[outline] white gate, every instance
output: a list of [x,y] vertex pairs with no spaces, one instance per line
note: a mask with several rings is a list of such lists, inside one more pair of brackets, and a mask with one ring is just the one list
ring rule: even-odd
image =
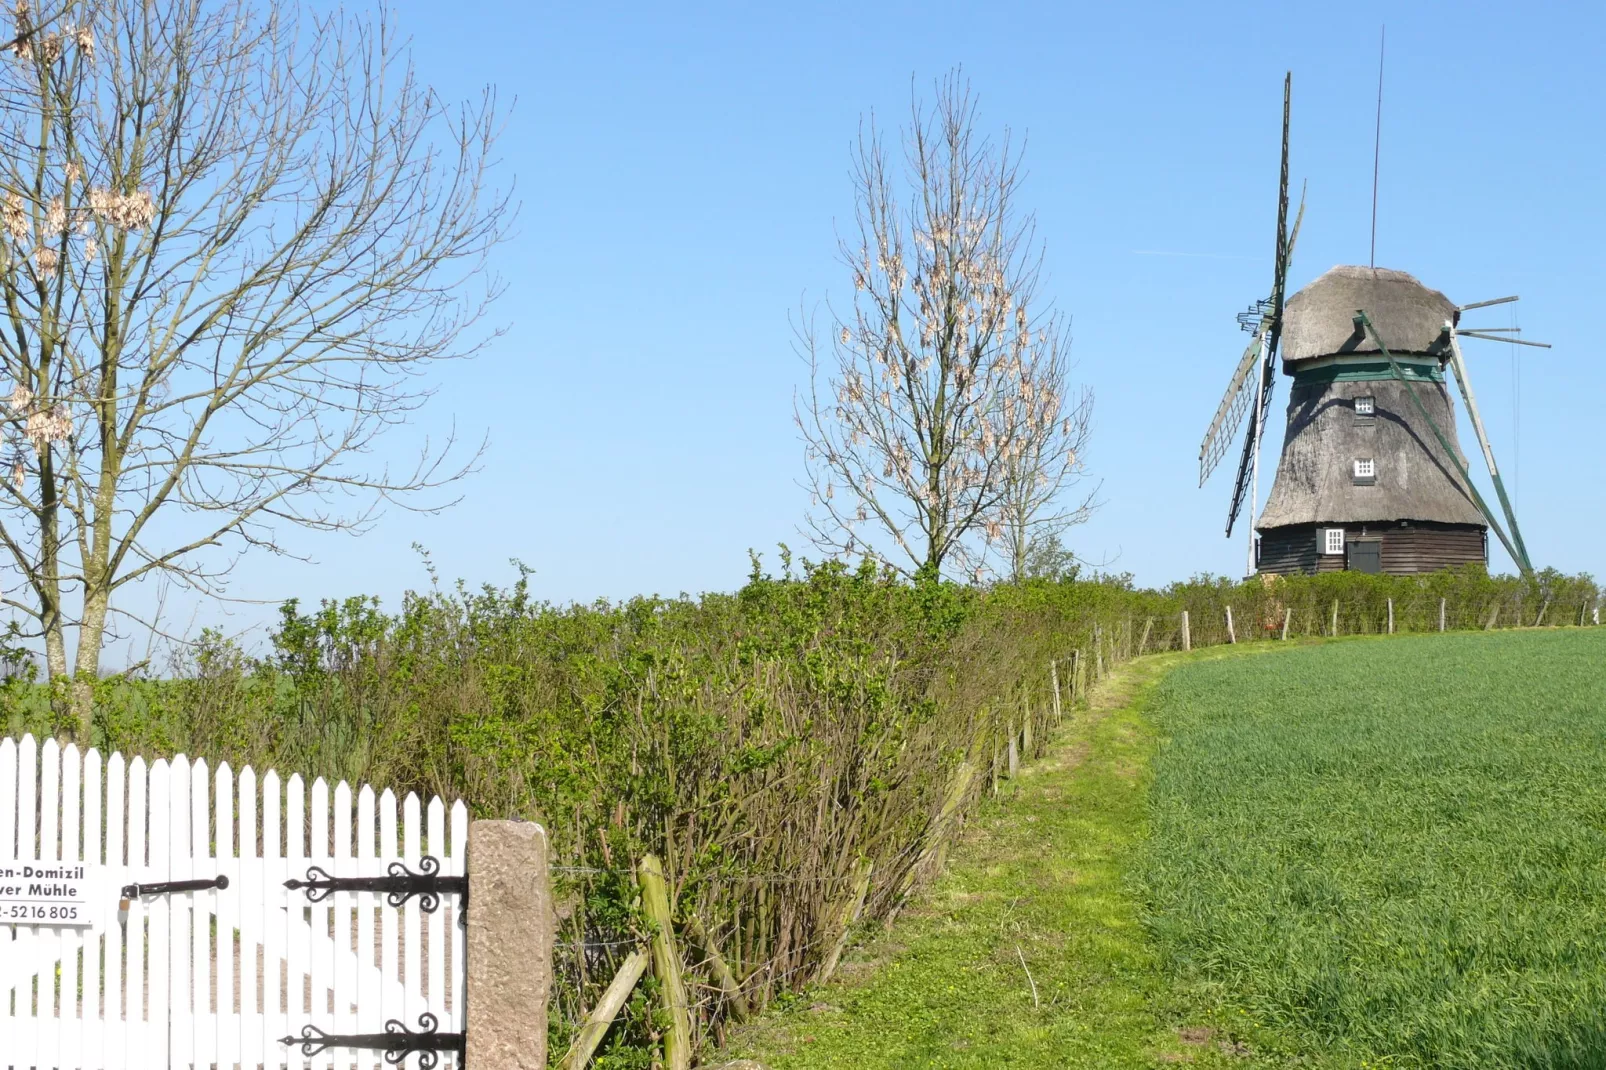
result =
[[[397,909],[382,891],[326,890],[317,903],[284,882],[308,877],[309,866],[339,880],[427,869],[426,854],[438,858],[440,876],[464,876],[467,812],[460,801],[448,813],[438,797],[423,808],[413,793],[398,805],[394,793],[314,780],[309,794],[299,774],[283,783],[274,771],[258,778],[248,766],[236,777],[225,762],[211,773],[204,760],[123,760],[27,737],[0,741],[0,906],[36,887],[20,878],[24,864],[73,875],[72,863],[85,863],[84,917],[76,927],[0,922],[0,1070],[257,1070],[374,1070],[395,1059],[410,1067],[458,1070],[462,1057],[451,1053],[402,1055],[403,1030],[463,1034],[465,969],[459,895],[444,895],[432,913],[414,896]],[[350,1038],[361,1047],[301,1043],[324,1035]],[[197,890],[164,890],[147,886],[202,881],[217,885]]]

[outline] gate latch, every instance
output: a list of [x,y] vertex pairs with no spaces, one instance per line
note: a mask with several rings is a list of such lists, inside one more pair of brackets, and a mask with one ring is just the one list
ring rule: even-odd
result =
[[228,888],[230,882],[226,876],[220,875],[211,879],[200,879],[142,884],[130,884],[122,887],[119,908],[119,922],[125,929],[132,900],[144,897],[205,890],[215,888],[220,890]]
[[419,1016],[419,1031],[410,1031],[400,1020],[387,1020],[384,1033],[343,1035],[327,1033],[312,1024],[304,1025],[300,1035],[280,1037],[280,1043],[291,1046],[299,1046],[303,1057],[311,1057],[331,1048],[342,1048],[381,1051],[385,1062],[392,1065],[401,1064],[410,1054],[419,1054],[418,1070],[431,1070],[438,1065],[440,1051],[464,1054],[466,1033],[438,1033],[438,1019],[433,1014],[426,1012]]

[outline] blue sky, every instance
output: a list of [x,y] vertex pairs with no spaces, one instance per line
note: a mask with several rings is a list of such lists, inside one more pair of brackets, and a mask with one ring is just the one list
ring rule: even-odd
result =
[[[1292,285],[1368,256],[1378,29],[1389,33],[1376,257],[1463,302],[1514,293],[1525,334],[1556,344],[1549,352],[1467,342],[1474,382],[1534,558],[1567,570],[1606,571],[1600,444],[1606,377],[1594,323],[1603,290],[1606,14],[1597,6],[1282,5],[805,4],[680,7],[402,1],[394,20],[414,41],[420,73],[451,99],[493,83],[512,107],[500,151],[523,207],[514,238],[495,258],[508,290],[494,316],[508,331],[475,362],[444,367],[435,405],[392,443],[400,453],[448,424],[489,435],[489,451],[457,507],[435,518],[393,512],[364,537],[293,539],[316,565],[246,558],[234,591],[264,600],[378,593],[390,603],[427,579],[411,544],[428,546],[442,577],[505,583],[515,556],[533,567],[536,592],[556,600],[735,588],[747,572],[747,548],[802,547],[801,451],[790,408],[805,371],[792,350],[788,315],[849,285],[834,257],[836,226],[852,220],[847,151],[863,117],[901,120],[916,89],[960,64],[980,98],[982,126],[1027,137],[1025,196],[1046,248],[1047,291],[1073,319],[1078,376],[1097,392],[1096,429],[1088,461],[1108,504],[1071,538],[1075,550],[1154,585],[1200,572],[1241,573],[1245,546],[1221,537],[1232,464],[1197,489],[1197,445],[1245,340],[1232,317],[1270,287],[1282,72],[1294,71],[1292,175],[1310,186]],[[239,629],[270,612],[171,606],[168,611]],[[1288,383],[1280,376],[1265,464],[1274,465]]]

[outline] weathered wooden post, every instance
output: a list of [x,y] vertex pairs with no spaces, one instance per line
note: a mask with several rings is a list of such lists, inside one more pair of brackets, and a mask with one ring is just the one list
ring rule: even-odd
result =
[[1008,728],[1007,757],[1007,771],[1010,779],[1014,779],[1018,775],[1019,761],[1018,738],[1012,721]]
[[1232,608],[1229,604],[1226,608],[1226,622],[1229,641],[1230,644],[1236,644],[1236,639],[1233,619]]
[[467,864],[469,885],[466,949],[466,1064],[480,1070],[544,1070],[547,1065],[547,1007],[551,992],[552,920],[554,916],[548,881],[548,842],[544,828],[534,822],[483,820],[470,823]]
[[1447,599],[1441,596],[1439,608],[1439,625],[1438,629],[1441,633],[1446,631],[1446,609]]
[[1063,719],[1063,713],[1059,681],[1057,671],[1057,660],[1051,662],[1051,676],[1054,720],[1057,724]]
[[1543,601],[1540,611],[1536,617],[1535,628],[1542,626],[1550,602],[1549,598]]
[[873,867],[872,861],[861,856],[854,865],[848,894],[837,908],[831,920],[831,932],[835,934],[832,945],[823,962],[816,983],[823,983],[834,973],[849,937],[853,923],[858,920],[869,888]]
[[1334,637],[1338,636],[1338,616],[1339,604],[1337,598],[1333,602],[1331,612],[1331,626],[1330,635]]
[[681,972],[681,963],[675,941],[668,887],[660,860],[650,853],[644,856],[637,868],[644,911],[656,927],[651,939],[651,956],[654,973],[660,984],[663,1003],[669,1019],[664,1036],[664,1064],[667,1070],[689,1070],[694,1055],[688,1002]]
[[1394,603],[1392,598],[1387,598],[1387,633],[1390,635],[1394,634],[1395,625],[1394,610]]
[[1191,641],[1189,613],[1186,609],[1181,612],[1181,626],[1182,648],[1185,652],[1191,650]]
[[1138,647],[1137,653],[1140,657],[1144,652],[1153,627],[1154,619],[1150,616],[1146,621]]
[[1485,631],[1493,630],[1498,620],[1500,607],[1497,601],[1492,609],[1488,619],[1485,625]]
[[1280,636],[1281,640],[1286,641],[1291,621],[1292,610],[1291,607],[1285,607],[1285,614]]
[[614,1020],[622,1009],[649,963],[649,954],[642,949],[631,953],[625,960],[572,1043],[570,1048],[558,1065],[560,1070],[584,1070]]

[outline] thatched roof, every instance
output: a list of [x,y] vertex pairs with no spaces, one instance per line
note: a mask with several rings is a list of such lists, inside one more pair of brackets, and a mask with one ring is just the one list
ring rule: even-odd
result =
[[1339,354],[1379,352],[1371,338],[1354,327],[1353,318],[1357,309],[1365,309],[1391,352],[1398,354],[1430,354],[1447,356],[1440,341],[1443,324],[1452,318],[1456,307],[1441,293],[1423,285],[1409,273],[1388,269],[1341,265],[1334,267],[1292,296],[1286,303],[1281,346],[1285,372],[1302,361]]
[[[1256,527],[1262,529],[1298,524],[1412,520],[1484,525],[1484,518],[1464,488],[1457,466],[1446,457],[1431,428],[1424,424],[1401,381],[1386,379],[1369,381],[1297,381],[1293,385],[1285,441],[1271,494]],[[1411,383],[1435,421],[1455,445],[1454,417],[1445,382],[1419,381]],[[1377,472],[1372,486],[1354,483],[1353,460],[1373,458]],[[1357,420],[1352,398],[1369,395],[1375,397],[1376,416],[1369,420]]]

